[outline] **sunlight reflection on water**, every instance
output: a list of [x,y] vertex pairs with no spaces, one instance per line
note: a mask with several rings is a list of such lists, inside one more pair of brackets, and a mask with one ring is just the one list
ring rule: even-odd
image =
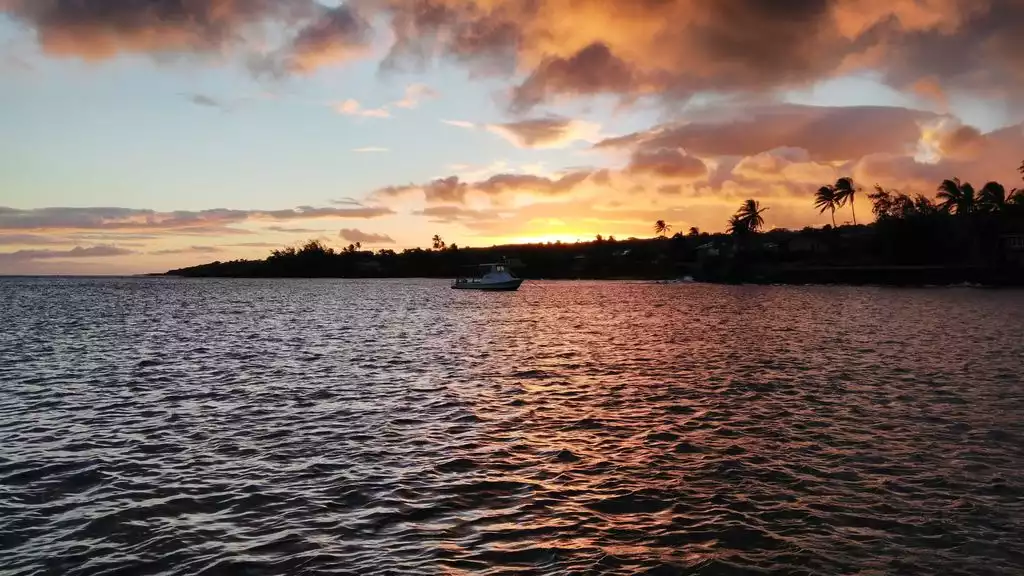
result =
[[0,574],[91,574],[120,569],[132,574],[253,573],[587,573],[732,574],[747,569],[812,573],[1020,573],[1024,568],[1024,444],[1024,291],[527,282],[518,293],[488,294],[449,290],[445,281],[214,280],[142,279],[0,279],[0,524]]

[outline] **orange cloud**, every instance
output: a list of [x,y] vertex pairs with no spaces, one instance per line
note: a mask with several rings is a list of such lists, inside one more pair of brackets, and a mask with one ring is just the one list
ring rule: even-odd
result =
[[348,229],[346,228],[339,231],[339,237],[345,241],[354,242],[358,242],[362,244],[395,244],[394,239],[385,234],[379,234],[364,232],[357,229]]
[[[650,175],[669,180],[693,180],[705,177],[708,173],[707,167],[701,159],[689,155],[678,149],[663,148],[659,149],[639,149],[635,151],[626,170],[629,175]],[[677,189],[673,188],[669,190],[677,194]]]
[[437,96],[437,92],[425,84],[417,83],[408,86],[405,91],[404,96],[401,100],[397,101],[394,105],[401,108],[405,108],[409,109],[418,107],[419,103],[424,99],[429,98],[433,98]]
[[0,230],[37,231],[83,231],[154,232],[203,235],[249,233],[245,230],[231,227],[249,221],[289,221],[331,218],[346,219],[369,219],[394,214],[392,209],[381,207],[355,207],[343,208],[303,206],[295,209],[275,210],[242,210],[216,209],[197,211],[158,212],[153,210],[106,207],[89,208],[55,207],[32,209],[18,209],[0,206]]
[[469,129],[471,130],[476,128],[475,124],[471,122],[460,120],[450,120],[442,119],[441,122],[449,125],[465,129]]
[[[529,2],[518,0],[379,0],[326,7],[314,0],[75,0],[4,0],[0,10],[33,29],[45,53],[98,60],[126,53],[223,53],[240,46],[265,57],[253,59],[256,69],[307,74],[328,65],[367,55],[374,31],[371,22],[389,27],[394,42],[384,63],[390,66],[442,56],[481,72],[514,78],[510,104],[519,111],[558,99],[607,94],[626,100],[647,96],[682,101],[697,93],[740,94],[799,86],[864,68],[876,71],[892,86],[942,98],[951,91],[984,92],[1024,104],[1024,39],[1018,29],[1024,18],[1024,4],[1016,0],[798,0],[778,3],[761,0],[589,0],[552,0]],[[298,31],[276,51],[260,45],[266,26]]]
[[994,88],[1020,101],[1019,90],[1024,84],[1024,43],[1017,28],[1024,19],[1024,3],[1002,0],[801,0],[792,2],[676,0],[615,0],[522,2],[518,0],[393,0],[387,3],[396,43],[388,60],[419,59],[439,53],[488,73],[516,72],[520,80],[512,93],[512,108],[522,110],[557,99],[600,94],[617,95],[627,100],[648,94],[676,101],[700,92],[737,93],[807,85],[817,80],[852,71],[852,67],[868,67],[880,72],[892,85],[901,88],[929,78],[938,89],[976,90]]
[[288,69],[293,72],[308,73],[323,67],[362,57],[368,53],[370,39],[370,27],[368,22],[346,4],[341,4],[335,8],[326,10],[316,19],[298,33],[287,52],[286,59]]
[[356,99],[347,99],[332,106],[336,112],[343,115],[358,116],[378,118],[390,118],[390,113],[385,107],[365,109]]
[[810,159],[818,161],[843,161],[878,152],[899,154],[912,151],[921,135],[921,123],[939,118],[934,113],[895,107],[867,106],[841,107],[823,107],[788,104],[776,104],[734,111],[735,115],[721,120],[699,121],[656,127],[650,130],[604,140],[597,144],[597,148],[631,148],[647,150],[680,149],[697,156],[750,156],[778,148],[801,148],[808,152]]

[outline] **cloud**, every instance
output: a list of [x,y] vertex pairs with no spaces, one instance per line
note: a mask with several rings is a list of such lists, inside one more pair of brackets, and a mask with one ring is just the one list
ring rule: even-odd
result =
[[652,175],[664,179],[675,180],[679,179],[692,180],[707,176],[708,172],[706,165],[701,159],[689,155],[678,149],[661,148],[652,150],[640,149],[635,151],[626,170],[630,175]]
[[325,231],[321,229],[299,228],[295,227],[269,226],[265,228],[265,230],[284,233],[301,233],[306,234],[319,233]]
[[67,239],[31,234],[5,234],[0,236],[0,245],[57,245],[69,243]]
[[450,120],[442,119],[441,122],[449,125],[465,129],[469,129],[471,130],[476,128],[475,124],[471,122],[460,120]]
[[304,0],[213,0],[201,2],[183,2],[179,0],[156,0],[141,2],[134,0],[82,0],[71,2],[56,0],[6,0],[0,4],[0,11],[31,26],[42,49],[48,55],[66,57],[72,56],[90,60],[100,60],[127,53],[217,53],[243,41],[255,26],[267,22],[287,24],[313,15],[313,4]]
[[568,194],[583,184],[595,174],[588,170],[580,170],[553,177],[532,174],[506,173],[494,174],[486,178],[471,182],[466,182],[455,176],[435,180],[423,185],[392,186],[376,190],[371,196],[379,199],[398,198],[421,194],[424,201],[430,204],[466,204],[470,195],[479,196],[491,203],[499,203],[507,197],[517,194],[526,194],[534,196],[550,197]]
[[[873,71],[895,88],[934,95],[962,92],[1010,99],[1016,107],[1024,103],[1024,38],[1018,31],[1024,16],[1024,4],[1016,0],[798,0],[780,3],[761,0],[594,0],[586,3],[575,0],[379,0],[326,7],[314,0],[4,0],[0,10],[33,30],[44,54],[98,60],[125,54],[193,53],[220,56],[242,50],[265,70],[303,74],[372,54],[373,23],[391,29],[381,36],[394,40],[383,65],[397,68],[408,62],[421,65],[439,57],[469,68],[472,73],[511,79],[510,107],[519,111],[568,98],[610,95],[626,102],[647,96],[678,103],[700,93],[748,94],[811,86],[817,81],[859,71]],[[267,29],[283,33],[284,41],[269,47]]]
[[468,185],[460,180],[458,176],[451,176],[443,179],[438,179],[424,185],[392,186],[376,190],[373,194],[374,197],[395,198],[409,195],[418,192],[422,193],[426,203],[461,203],[465,201],[465,197],[468,190]]
[[226,108],[221,102],[209,96],[201,94],[189,94],[185,96],[189,101],[198,106],[215,108],[224,110]]
[[458,206],[444,205],[446,206],[432,206],[419,210],[413,212],[413,215],[429,217],[431,223],[449,223],[467,221],[484,221],[493,220],[499,218],[497,212],[491,211],[468,209]]
[[111,245],[98,245],[100,246],[84,247],[78,246],[69,250],[21,250],[9,253],[0,253],[0,262],[7,261],[25,261],[55,259],[99,258],[132,255],[134,251]]
[[[929,162],[918,161],[911,155],[872,154],[859,159],[853,164],[851,172],[855,180],[866,185],[878,182],[888,189],[896,189],[909,194],[918,193],[933,196],[940,181],[955,176],[980,188],[987,181],[997,181],[1003,183],[1008,189],[1014,187],[1020,180],[1020,174],[1016,171],[1021,161],[1020,154],[1024,147],[1024,124],[1016,124],[985,133],[977,133],[972,129],[957,128],[953,130],[954,136],[940,137],[940,141],[947,140],[946,146],[953,146],[953,153],[936,158]],[[965,153],[959,146],[968,146],[971,152]]]
[[229,226],[250,221],[285,221],[333,218],[344,219],[372,219],[394,214],[393,210],[383,207],[320,207],[302,206],[294,209],[276,210],[247,210],[213,209],[208,210],[160,212],[152,210],[109,207],[79,208],[67,207],[54,207],[31,209],[18,209],[0,206],[0,230],[75,231],[93,230],[135,232],[155,231],[206,235],[240,233],[246,232]]
[[339,235],[341,239],[351,242],[358,242],[362,244],[395,244],[394,239],[385,234],[379,234],[363,232],[357,229],[341,229]]
[[364,203],[361,201],[351,197],[342,197],[342,198],[331,200],[330,203],[335,205],[350,206],[363,207]]
[[420,83],[416,83],[408,86],[405,91],[403,99],[394,103],[395,106],[409,109],[416,108],[423,99],[436,97],[438,93],[425,84]]
[[170,255],[193,254],[209,254],[220,253],[224,251],[222,247],[197,245],[183,248],[156,250],[149,253],[153,255]]
[[1019,33],[1019,23],[1024,21],[1024,4],[1010,0],[802,0],[769,3],[763,0],[602,0],[583,3],[573,0],[526,2],[519,0],[405,0],[386,3],[396,41],[387,60],[396,65],[406,61],[419,62],[437,55],[471,67],[477,74],[506,75],[518,71],[510,105],[518,111],[566,98],[607,94],[628,101],[645,95],[679,102],[699,93],[740,94],[808,86],[819,80],[861,70],[875,70],[892,86],[902,90],[924,81],[942,90],[987,91],[1020,100],[1024,81],[1024,40]]
[[902,154],[913,150],[922,134],[922,125],[940,119],[935,113],[896,107],[871,106],[825,107],[790,104],[774,104],[736,112],[736,116],[721,120],[699,121],[664,126],[598,142],[597,148],[630,148],[647,150],[680,149],[697,156],[748,156],[775,149],[787,147],[807,150],[811,159],[819,161],[840,161],[853,159],[874,153]]
[[388,148],[380,147],[375,147],[369,146],[371,147],[366,147],[356,148],[351,151],[361,153],[377,153],[388,152],[389,150]]
[[588,141],[595,142],[599,140],[600,125],[594,123],[553,116],[551,117],[530,119],[500,124],[492,124],[487,126],[488,130],[504,138],[518,147],[542,149],[547,148],[563,148],[577,141]]
[[337,7],[325,10],[319,17],[302,29],[294,39],[286,57],[286,65],[290,72],[309,73],[321,68],[365,56],[372,38],[369,23],[348,4],[342,4]]
[[241,243],[230,244],[226,246],[233,247],[261,248],[275,248],[280,246],[280,243],[264,242],[245,242]]
[[386,107],[366,109],[362,107],[360,103],[354,99],[348,99],[333,106],[334,110],[340,114],[347,115],[368,117],[381,118],[390,118],[390,113]]

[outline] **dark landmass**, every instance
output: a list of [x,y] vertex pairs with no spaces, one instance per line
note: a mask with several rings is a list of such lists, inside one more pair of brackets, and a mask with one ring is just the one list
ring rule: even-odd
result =
[[[274,250],[267,259],[218,262],[170,271],[165,275],[203,277],[453,278],[463,266],[506,260],[525,279],[669,279],[689,276],[698,281],[738,283],[940,285],[969,284],[1024,286],[1024,195],[1015,189],[1011,195],[974,197],[974,190],[955,182],[966,193],[938,204],[923,196],[912,197],[878,188],[869,196],[875,220],[872,224],[760,232],[766,208],[749,199],[729,222],[729,233],[707,234],[694,229],[668,237],[671,226],[660,220],[655,226],[658,238],[618,240],[599,236],[590,242],[511,245],[476,248],[448,247],[435,235],[432,249],[365,251],[356,243],[338,252],[314,239],[299,247]],[[853,182],[842,178],[835,187],[821,187],[815,203],[823,212],[845,204],[830,196]],[[949,188],[955,181],[946,181],[942,185]]]

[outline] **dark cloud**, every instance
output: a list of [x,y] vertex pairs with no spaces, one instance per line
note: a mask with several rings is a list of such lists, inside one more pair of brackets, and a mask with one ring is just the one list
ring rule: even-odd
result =
[[264,230],[283,233],[295,233],[310,234],[323,232],[323,229],[318,229],[295,227],[273,226],[267,226]]
[[264,242],[245,242],[241,243],[237,243],[228,245],[226,246],[233,247],[260,248],[273,248],[280,247],[280,243]]
[[193,254],[211,254],[220,253],[224,251],[222,247],[197,245],[182,248],[158,250],[149,253],[155,255],[170,255]]
[[985,137],[980,130],[972,126],[960,125],[950,130],[944,131],[940,134],[937,146],[940,153],[947,157],[968,157],[978,153],[985,143]]
[[[389,27],[394,43],[384,66],[424,65],[437,55],[472,68],[474,73],[516,78],[509,104],[519,111],[567,97],[610,94],[625,100],[647,95],[678,102],[698,93],[737,94],[806,86],[821,79],[871,69],[898,89],[981,93],[1012,99],[1018,106],[1024,99],[1024,3],[1019,0],[601,0],[374,0],[328,7],[311,0],[3,0],[0,10],[34,30],[44,53],[100,60],[124,53],[222,53],[238,45],[262,55],[253,62],[269,71],[302,73],[365,54],[372,39],[370,21]],[[282,46],[265,48],[267,24],[291,38]]]
[[[373,195],[379,198],[395,198],[415,194],[422,194],[425,201],[431,204],[465,204],[469,194],[474,193],[488,197],[495,204],[507,196],[520,193],[548,196],[567,195],[589,180],[596,174],[589,170],[578,170],[553,178],[529,174],[508,173],[496,174],[485,179],[473,182],[463,182],[456,176],[440,179],[422,186],[412,185],[379,189]],[[443,215],[447,217],[468,214],[461,210],[456,211],[450,206],[439,206],[436,211],[431,208],[416,214],[436,217]]]
[[58,56],[75,56],[92,60],[108,58],[123,53],[181,53],[218,52],[229,46],[243,41],[252,27],[265,22],[290,23],[312,17],[316,5],[308,0],[7,0],[0,4],[0,10],[34,28],[39,44],[47,54]]
[[9,253],[0,253],[0,262],[7,261],[25,261],[55,259],[69,259],[122,256],[135,254],[134,251],[110,245],[102,245],[90,247],[83,247],[79,246],[69,250],[21,250]]
[[67,239],[33,234],[5,234],[0,236],[0,245],[60,245],[69,243]]
[[596,145],[600,148],[632,148],[645,151],[682,148],[689,154],[703,157],[714,156],[749,156],[778,148],[790,147],[805,149],[813,161],[844,161],[875,153],[903,154],[913,150],[922,133],[922,123],[940,119],[936,114],[896,107],[865,106],[845,107],[823,107],[781,104],[748,110],[727,121],[695,122],[658,127],[647,131],[605,140]]
[[385,234],[379,234],[363,232],[357,229],[341,229],[339,235],[341,239],[351,242],[359,242],[362,244],[395,244],[394,239]]
[[[101,60],[127,53],[152,54],[184,53],[220,55],[231,48],[242,48],[248,53],[251,65],[260,71],[278,73],[303,73],[364,54],[372,38],[368,22],[346,3],[329,9],[314,0],[4,0],[0,5],[0,11],[32,27],[44,52],[52,56],[77,57],[89,60]],[[290,40],[276,49],[267,51],[264,45],[266,24],[295,32]]]
[[394,214],[393,210],[381,207],[321,208],[305,206],[287,210],[244,210],[214,209],[198,211],[183,211],[161,212],[152,210],[111,207],[80,208],[54,207],[31,209],[18,209],[0,206],[0,230],[94,230],[136,232],[158,231],[182,234],[216,234],[249,233],[229,226],[249,221],[285,221],[328,218],[369,219]]
[[451,176],[446,178],[435,180],[423,186],[411,185],[386,187],[375,191],[374,196],[395,198],[422,191],[425,201],[429,203],[460,203],[465,201],[465,197],[468,190],[468,184],[460,181],[459,176]]
[[661,148],[663,149],[639,149],[635,151],[625,172],[633,175],[642,174],[656,176],[665,179],[676,179],[691,180],[705,177],[708,173],[707,167],[701,159],[686,154],[678,149]]
[[876,154],[866,156],[855,163],[851,171],[854,179],[868,185],[879,183],[888,189],[893,188],[906,193],[922,193],[930,196],[934,194],[937,186],[943,179],[957,177],[966,182],[972,182],[978,189],[987,181],[999,181],[1009,189],[1016,187],[1020,180],[1020,175],[1017,171],[1024,148],[1024,124],[1019,124],[976,135],[971,132],[967,139],[971,147],[971,153],[965,155],[962,150],[931,162],[920,162],[911,156]]
[[225,109],[226,107],[219,101],[209,96],[201,94],[188,94],[186,96],[189,101],[198,106],[215,108],[220,109]]
[[739,93],[805,86],[824,78],[864,69],[878,70],[891,84],[903,90],[924,79],[933,79],[936,86],[972,91],[990,90],[1019,99],[1024,82],[1024,42],[1018,28],[1024,20],[1024,3],[1014,0],[797,0],[774,2],[763,0],[598,0],[582,3],[575,0],[492,0],[483,5],[475,0],[392,0],[388,4],[397,41],[390,59],[423,61],[438,53],[475,67],[479,72],[505,74],[516,69],[528,72],[513,92],[512,107],[520,111],[564,97],[612,94],[627,100],[649,94],[677,102],[700,92]]
[[488,210],[480,210],[468,209],[458,206],[433,206],[417,211],[412,214],[428,217],[432,223],[446,223],[476,221],[490,221],[500,218],[496,212]]
[[524,148],[552,148],[563,147],[575,141],[596,138],[599,126],[595,124],[557,116],[552,116],[505,123],[488,125],[489,130],[500,135],[519,147]]
[[500,174],[492,176],[480,182],[473,184],[472,188],[491,196],[496,196],[508,193],[524,192],[550,196],[565,194],[570,192],[585,181],[592,173],[582,171],[569,173],[554,179],[542,176],[527,174]]
[[334,8],[321,10],[317,17],[300,29],[289,45],[274,54],[250,60],[256,70],[274,74],[293,73],[306,74],[324,67],[344,62],[365,55],[372,40],[370,24],[348,4],[342,4]]

